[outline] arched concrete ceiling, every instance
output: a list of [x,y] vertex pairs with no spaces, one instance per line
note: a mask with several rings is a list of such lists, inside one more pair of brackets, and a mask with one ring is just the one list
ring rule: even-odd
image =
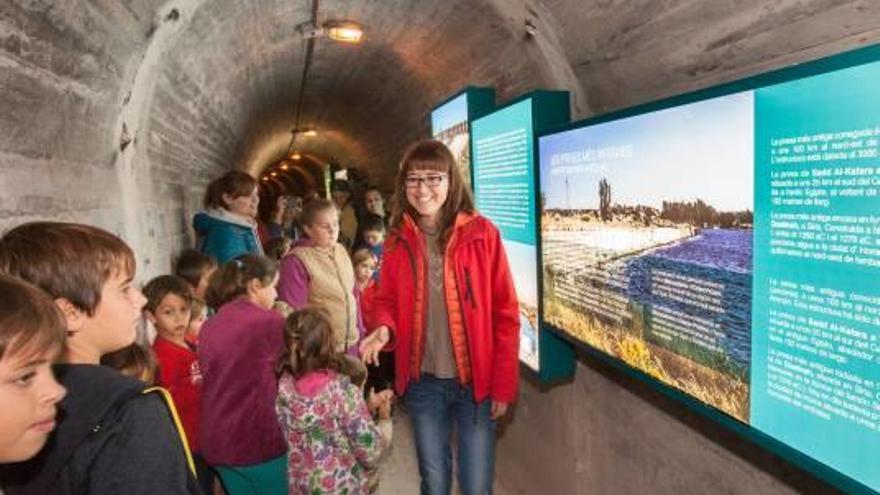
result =
[[[319,129],[317,138],[297,137],[296,148],[363,171],[377,183],[389,182],[402,149],[408,142],[428,134],[427,117],[431,106],[466,84],[494,85],[502,99],[536,88],[561,85],[541,69],[546,63],[534,41],[526,37],[522,18],[517,27],[509,27],[504,8],[516,3],[466,0],[426,1],[392,0],[369,2],[346,0],[323,0],[318,4],[318,24],[331,19],[353,19],[365,25],[365,41],[359,45],[345,45],[326,39],[315,40],[312,62],[306,80],[299,126]],[[157,97],[149,109],[146,129],[158,144],[184,140],[216,147],[235,166],[255,175],[286,153],[295,122],[306,44],[298,26],[312,19],[312,1],[240,0],[214,0],[179,6],[177,19],[163,18],[163,24],[186,23],[185,29],[166,39],[155,90]],[[204,120],[190,118],[196,110]],[[572,76],[568,86],[577,86]]]

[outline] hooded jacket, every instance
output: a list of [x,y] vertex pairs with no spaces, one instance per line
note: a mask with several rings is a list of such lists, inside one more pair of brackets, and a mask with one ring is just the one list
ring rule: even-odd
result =
[[[444,254],[443,279],[453,349],[460,380],[473,385],[474,401],[480,402],[487,398],[501,402],[513,402],[517,396],[519,375],[518,353],[520,324],[518,302],[507,259],[498,229],[482,216],[463,212],[458,215]],[[411,380],[418,380],[421,361],[424,350],[427,315],[427,261],[425,240],[412,218],[405,214],[401,226],[392,232],[385,244],[380,279],[370,305],[366,310],[366,319],[371,330],[384,325],[390,329],[392,338],[388,348],[395,350],[395,388],[398,394],[404,394]]]
[[140,494],[200,494],[201,490],[188,466],[184,448],[168,408],[159,394],[143,394],[145,383],[126,377],[109,368],[97,365],[62,365],[54,366],[57,379],[69,391],[60,404],[58,426],[41,452],[34,459],[0,467],[0,475],[6,495]]
[[244,254],[263,254],[257,231],[257,223],[222,209],[215,209],[197,213],[193,219],[193,226],[196,232],[198,240],[198,246],[201,251],[214,257],[220,264],[224,263]]

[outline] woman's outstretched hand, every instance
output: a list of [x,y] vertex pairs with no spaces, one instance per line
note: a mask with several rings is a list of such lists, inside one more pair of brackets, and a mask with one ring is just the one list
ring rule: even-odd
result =
[[365,364],[379,365],[379,352],[386,346],[390,339],[390,332],[387,326],[380,326],[368,336],[364,338],[360,344],[359,349],[361,357]]

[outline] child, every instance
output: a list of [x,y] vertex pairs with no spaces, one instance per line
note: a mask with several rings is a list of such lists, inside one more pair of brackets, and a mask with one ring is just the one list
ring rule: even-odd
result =
[[[356,279],[356,284],[359,295],[361,318],[364,319],[367,310],[371,305],[376,292],[376,282],[372,279],[375,272],[375,259],[371,251],[365,248],[355,252],[352,257]],[[391,389],[394,382],[394,356],[393,351],[383,351],[379,357],[379,366],[367,365],[369,373],[367,383],[367,388],[378,390]]]
[[48,222],[34,222],[15,227],[0,238],[0,270],[28,281],[44,290],[55,302],[64,318],[68,335],[63,354],[63,364],[55,367],[56,375],[69,392],[60,406],[64,414],[49,446],[30,461],[5,468],[1,476],[6,494],[93,494],[114,493],[137,494],[196,494],[200,491],[190,467],[185,444],[175,427],[169,405],[159,393],[144,393],[145,384],[99,364],[100,356],[132,345],[145,297],[132,284],[135,272],[135,258],[130,248],[116,236],[98,228],[79,224]]
[[282,260],[279,288],[279,298],[295,309],[311,306],[325,309],[329,315],[334,337],[334,349],[339,352],[349,352],[356,355],[363,324],[359,315],[353,268],[345,248],[337,242],[339,234],[339,221],[337,211],[333,203],[323,199],[315,199],[305,206],[302,213],[303,229],[307,237],[297,242],[290,254]]
[[207,319],[208,313],[208,308],[204,301],[201,299],[194,297],[190,303],[190,320],[185,337],[187,342],[193,349],[197,349],[202,326]]
[[145,314],[148,319],[155,327],[157,334],[152,347],[159,365],[158,384],[169,391],[174,401],[195,462],[198,479],[203,491],[211,494],[213,483],[212,472],[201,457],[199,445],[200,406],[202,382],[202,378],[196,354],[186,341],[186,336],[191,320],[191,288],[184,279],[173,275],[164,275],[153,279],[144,288],[144,294],[147,299]]
[[154,353],[150,348],[136,342],[131,345],[120,350],[102,356],[100,360],[101,364],[117,370],[124,375],[140,380],[150,386],[155,385],[157,381],[158,367]]
[[270,239],[265,245],[266,256],[278,262],[288,254],[292,246],[292,239],[286,236],[281,236]]
[[261,256],[245,255],[223,265],[212,277],[207,294],[209,305],[219,307],[219,311],[204,324],[200,337],[198,356],[203,378],[203,403],[200,445],[205,460],[217,470],[229,495],[264,493],[269,494],[286,493],[286,445],[275,415],[274,406],[279,382],[273,370],[283,347],[284,318],[271,309],[276,297],[278,274],[277,263]]
[[362,228],[362,235],[364,246],[375,256],[376,264],[374,274],[374,279],[378,281],[378,274],[380,269],[383,253],[383,244],[385,239],[386,229],[384,221],[379,215],[366,215],[361,224]]
[[62,350],[65,337],[64,326],[60,315],[51,299],[40,290],[8,275],[0,275],[0,402],[3,406],[3,412],[0,416],[0,463],[20,462],[33,457],[44,445],[56,423],[56,406],[65,394],[65,389],[56,382],[50,364]]
[[211,256],[192,249],[189,249],[182,252],[175,267],[175,274],[185,280],[192,288],[194,296],[203,301],[205,300],[205,294],[210,276],[217,268],[218,265],[216,259]]
[[[289,456],[289,494],[301,495],[341,493],[368,494],[370,472],[376,469],[381,454],[390,439],[387,435],[384,440],[363,399],[361,390],[345,375],[339,372],[343,367],[344,359],[342,354],[334,351],[333,332],[325,311],[310,308],[295,312],[287,319],[284,333],[285,353],[277,363],[281,374],[276,410],[287,440]],[[390,433],[390,393],[374,401],[382,417],[383,430]]]

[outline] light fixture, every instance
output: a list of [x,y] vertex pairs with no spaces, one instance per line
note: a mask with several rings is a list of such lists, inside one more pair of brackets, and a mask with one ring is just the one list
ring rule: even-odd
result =
[[347,43],[357,43],[361,42],[363,35],[363,27],[358,23],[351,21],[327,21],[323,27],[327,37],[336,41]]
[[291,155],[290,153],[290,158],[294,160],[300,160],[302,157],[300,153],[292,153]]
[[318,131],[313,128],[295,128],[291,130],[294,139],[297,136],[310,137],[314,137],[318,135]]
[[289,167],[287,163],[282,163],[280,167],[282,171],[283,170],[287,171]]
[[360,23],[346,20],[331,20],[324,23],[320,28],[311,23],[300,24],[299,28],[305,39],[311,39],[325,37],[344,43],[355,44],[362,42],[364,32],[363,27]]
[[270,175],[273,177],[277,177],[278,174],[276,174],[278,173],[273,171]]

